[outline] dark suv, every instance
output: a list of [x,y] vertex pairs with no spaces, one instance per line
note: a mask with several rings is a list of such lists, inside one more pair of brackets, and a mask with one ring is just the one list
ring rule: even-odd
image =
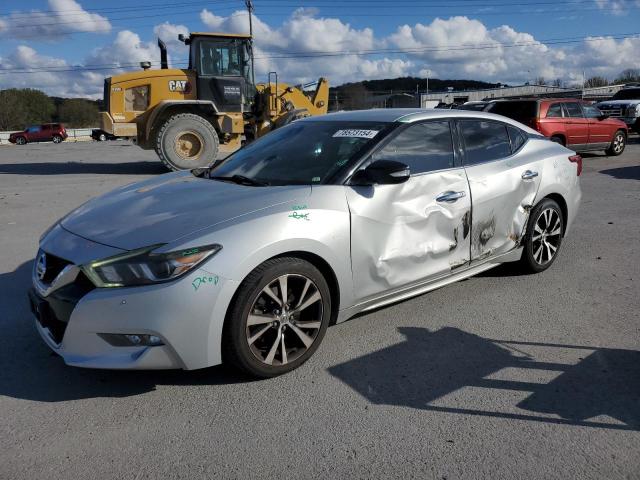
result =
[[18,145],[23,145],[29,142],[52,141],[55,143],[60,143],[68,137],[67,133],[63,125],[58,123],[50,123],[52,124],[35,125],[28,127],[23,131],[10,134],[9,141]]
[[529,126],[554,141],[560,143],[573,150],[581,152],[587,151],[602,150],[612,157],[622,154],[626,145],[628,130],[626,123],[614,118],[610,118],[597,108],[579,99],[546,98],[539,99],[499,100],[493,101],[486,107],[485,111],[509,117]]

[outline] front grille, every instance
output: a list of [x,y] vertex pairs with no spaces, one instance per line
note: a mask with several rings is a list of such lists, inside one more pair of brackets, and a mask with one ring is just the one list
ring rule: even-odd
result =
[[81,271],[73,282],[54,291],[45,298],[37,294],[33,289],[29,291],[29,298],[32,311],[41,325],[49,330],[56,343],[61,343],[73,310],[82,297],[83,297],[92,290],[96,288],[86,276]]
[[71,264],[71,262],[61,258],[45,252],[40,252],[45,255],[46,267],[45,273],[43,279],[42,277],[42,282],[46,284],[50,284],[56,277],[66,266]]
[[606,115],[610,117],[623,117],[624,115],[624,109],[622,108],[612,108],[610,109],[600,108],[601,112]]

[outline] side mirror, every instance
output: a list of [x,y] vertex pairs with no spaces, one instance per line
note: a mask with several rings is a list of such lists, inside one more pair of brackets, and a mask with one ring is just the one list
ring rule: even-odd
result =
[[602,114],[597,118],[600,120],[604,120],[610,117],[609,116],[609,115],[602,113],[604,114]]
[[377,184],[379,185],[398,184],[406,182],[410,176],[410,168],[406,165],[400,162],[389,160],[379,160],[372,162],[369,166],[362,170],[357,171],[353,176],[350,182],[351,185],[368,186]]

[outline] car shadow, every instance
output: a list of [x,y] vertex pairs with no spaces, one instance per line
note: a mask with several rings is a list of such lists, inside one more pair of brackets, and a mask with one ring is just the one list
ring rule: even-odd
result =
[[151,161],[142,161],[139,162],[103,163],[87,162],[69,162],[65,163],[53,162],[20,163],[8,164],[0,164],[0,174],[27,175],[57,175],[80,174],[145,175],[150,175],[166,173],[169,171],[159,162]]
[[599,173],[612,176],[617,179],[625,179],[640,180],[640,166],[636,165],[637,166],[631,166],[601,170]]
[[163,371],[136,371],[92,370],[66,366],[63,360],[46,346],[35,329],[34,320],[29,308],[26,294],[29,287],[33,260],[21,264],[14,272],[0,273],[0,329],[3,333],[0,339],[0,394],[9,397],[42,402],[54,402],[97,397],[125,397],[137,395],[155,390],[158,385],[217,385],[249,382],[251,379],[228,367],[220,366],[194,371],[171,370]]
[[[640,351],[487,339],[456,328],[446,327],[436,331],[420,328],[399,328],[406,340],[400,343],[329,368],[329,372],[374,404],[399,406],[431,411],[603,428],[640,431]],[[538,361],[521,349],[543,348],[564,351],[577,349],[584,350],[584,357],[576,364]],[[477,389],[493,389],[492,395],[516,391],[528,395],[525,399],[500,411],[487,408],[487,402],[478,397]],[[541,370],[560,373],[556,378],[546,383],[520,381],[520,374],[511,380],[500,379],[501,375],[495,375],[504,369]],[[460,390],[474,388],[475,393],[465,396]],[[507,405],[514,394],[507,393],[504,397]]]

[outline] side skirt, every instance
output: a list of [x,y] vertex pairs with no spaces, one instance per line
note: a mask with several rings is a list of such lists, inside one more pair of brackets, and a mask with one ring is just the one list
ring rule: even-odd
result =
[[523,248],[519,247],[504,254],[494,257],[488,259],[482,263],[473,265],[456,272],[455,274],[448,275],[425,282],[424,281],[401,287],[395,290],[352,306],[340,311],[336,323],[344,322],[355,315],[414,297],[473,276],[488,270],[506,262],[510,262],[519,260],[523,252]]

